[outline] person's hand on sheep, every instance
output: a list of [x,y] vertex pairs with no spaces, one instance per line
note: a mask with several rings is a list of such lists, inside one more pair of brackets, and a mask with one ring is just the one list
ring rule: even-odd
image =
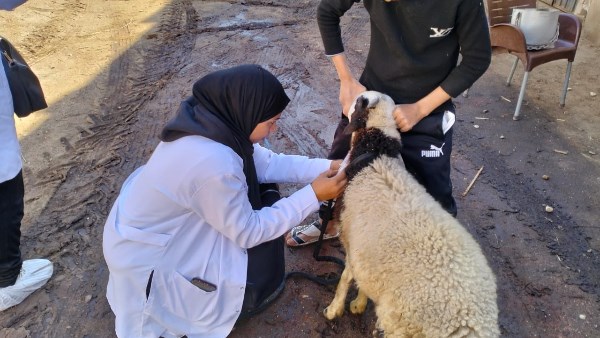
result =
[[343,110],[343,114],[347,117],[351,107],[355,102],[357,96],[366,91],[366,87],[361,84],[353,77],[349,79],[340,82],[340,91],[339,100],[341,104]]
[[366,90],[366,87],[361,84],[352,73],[347,61],[344,53],[338,53],[330,57],[336,69],[340,83],[339,103],[341,103],[343,115],[348,116],[350,109],[358,95]]
[[343,160],[332,160],[330,165],[330,169],[335,171],[339,170]]
[[409,104],[397,104],[393,113],[394,119],[401,132],[405,132],[409,131],[421,120],[430,114],[435,109],[451,98],[449,94],[442,88],[438,86],[436,89],[415,103]]
[[398,128],[401,132],[407,132],[411,130],[425,115],[422,116],[422,113],[420,112],[418,104],[415,103],[411,104],[402,104],[396,105],[393,115],[395,121]]
[[344,191],[347,182],[346,175],[344,171],[329,170],[320,174],[311,184],[311,186],[316,196],[319,201],[324,201],[336,198]]

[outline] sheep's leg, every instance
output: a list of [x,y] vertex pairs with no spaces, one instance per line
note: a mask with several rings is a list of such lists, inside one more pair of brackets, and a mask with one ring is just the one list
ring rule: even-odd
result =
[[363,291],[359,287],[357,296],[350,304],[350,309],[351,313],[355,314],[359,314],[363,313],[366,308],[368,298]]
[[344,311],[345,300],[349,287],[350,283],[352,279],[352,274],[348,265],[347,264],[341,276],[337,287],[335,296],[330,305],[324,310],[324,314],[327,319],[331,320],[342,315]]

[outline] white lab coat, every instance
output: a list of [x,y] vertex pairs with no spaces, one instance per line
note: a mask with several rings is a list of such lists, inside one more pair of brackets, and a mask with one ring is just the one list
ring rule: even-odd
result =
[[[187,136],[172,142],[159,144],[147,164],[139,168],[126,180],[106,222],[103,243],[104,254],[110,273],[107,291],[107,298],[116,317],[116,332],[119,337],[175,337],[185,335],[189,337],[226,337],[230,332],[241,310],[244,294],[248,259],[246,249],[281,236],[317,209],[319,204],[310,184],[270,207],[254,212],[247,197],[247,187],[241,159],[231,148],[201,136]],[[259,182],[273,182],[308,183],[330,167],[330,161],[299,156],[277,154],[255,144],[254,158]],[[206,292],[190,283],[191,278],[199,278],[218,286],[216,291]],[[154,271],[149,296],[146,300],[146,289],[150,272]]]

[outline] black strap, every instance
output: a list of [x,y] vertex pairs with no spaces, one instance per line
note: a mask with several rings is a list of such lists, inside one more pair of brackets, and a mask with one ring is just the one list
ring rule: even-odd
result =
[[334,201],[329,199],[326,204],[321,204],[319,211],[319,217],[321,218],[322,222],[319,228],[320,234],[313,253],[313,257],[318,261],[329,261],[340,265],[342,269],[338,274],[331,278],[325,278],[304,272],[298,271],[293,271],[286,273],[282,282],[278,288],[258,306],[254,310],[241,313],[236,322],[236,324],[246,320],[252,316],[262,311],[275,301],[282,292],[285,286],[285,281],[291,277],[299,277],[308,279],[318,284],[326,286],[335,285],[338,283],[345,265],[344,261],[336,257],[319,255],[323,241],[323,236],[328,223],[333,217],[333,209]]
[[353,159],[349,165],[350,166],[356,165],[361,163],[363,161],[368,160],[368,162],[371,162],[377,155],[376,153],[372,152],[366,152]]
[[[331,256],[321,256],[320,253],[322,246],[324,234],[329,221],[333,218],[333,210],[334,200],[328,200],[327,203],[321,204],[319,211],[319,216],[322,221],[320,227],[319,225],[320,234],[315,246],[313,254],[314,259],[318,261],[326,261],[335,263],[341,266],[343,272],[345,265],[344,260]],[[300,277],[305,278],[322,285],[334,285],[338,283],[341,275],[341,272],[334,277],[330,278],[325,278],[304,272],[298,271],[291,271],[286,274],[285,278],[294,277]]]

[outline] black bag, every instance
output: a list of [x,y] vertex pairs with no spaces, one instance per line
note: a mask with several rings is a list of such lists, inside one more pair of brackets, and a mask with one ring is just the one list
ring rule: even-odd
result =
[[[261,244],[248,250],[248,260],[247,281],[241,314],[239,320],[243,320],[265,309],[275,299],[280,295],[283,290],[285,283],[285,271],[284,236]],[[281,198],[277,184],[261,184],[260,187],[262,206],[265,207],[271,206]]]
[[47,106],[39,80],[16,49],[4,38],[0,36],[0,56],[8,81],[10,90],[12,95],[14,111],[18,117],[26,117],[31,113],[48,107]]

